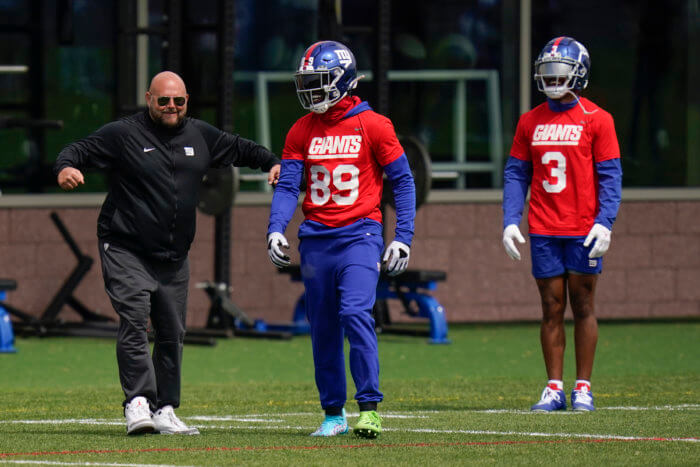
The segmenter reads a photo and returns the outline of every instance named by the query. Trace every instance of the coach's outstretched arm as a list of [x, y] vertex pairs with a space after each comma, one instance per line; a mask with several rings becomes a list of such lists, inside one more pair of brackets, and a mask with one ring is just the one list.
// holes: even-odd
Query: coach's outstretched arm
[[120, 150], [118, 146], [120, 139], [119, 131], [122, 123], [116, 122], [111, 122], [98, 129], [95, 133], [66, 146], [59, 154], [54, 166], [54, 172], [57, 176], [57, 183], [63, 190], [71, 190], [84, 183], [84, 176], [81, 170], [85, 168], [109, 169], [113, 163], [113, 154], [119, 154]]

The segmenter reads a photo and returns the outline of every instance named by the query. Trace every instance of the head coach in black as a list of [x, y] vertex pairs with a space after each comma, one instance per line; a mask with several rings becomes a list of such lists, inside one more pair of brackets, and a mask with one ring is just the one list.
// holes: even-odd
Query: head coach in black
[[[111, 172], [111, 185], [98, 219], [98, 234], [103, 276], [107, 293], [120, 320], [117, 342], [117, 357], [121, 384], [125, 395], [124, 408], [128, 434], [152, 432], [171, 434], [198, 434], [197, 429], [186, 426], [174, 413], [180, 402], [180, 379], [189, 276], [188, 252], [195, 233], [196, 211], [201, 180], [209, 167], [244, 166], [268, 171], [268, 183], [276, 185], [280, 170], [279, 159], [270, 151], [254, 142], [220, 130], [203, 121], [186, 116], [188, 99], [185, 83], [177, 74], [165, 70], [154, 77], [146, 94], [147, 110], [105, 125], [86, 138], [68, 145], [60, 152], [55, 165], [58, 183], [66, 191], [84, 183], [82, 169], [93, 168]], [[149, 316], [155, 333], [153, 356], [149, 354], [147, 327]]]

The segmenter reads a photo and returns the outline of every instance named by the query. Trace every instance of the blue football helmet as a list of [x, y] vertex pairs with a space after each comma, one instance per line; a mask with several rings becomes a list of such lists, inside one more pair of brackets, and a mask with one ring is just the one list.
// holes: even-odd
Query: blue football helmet
[[303, 108], [318, 113], [324, 113], [349, 93], [357, 84], [358, 79], [355, 58], [353, 54], [347, 47], [340, 43], [332, 41], [321, 41], [312, 45], [305, 51], [295, 76], [295, 83], [298, 97]]
[[538, 89], [551, 99], [558, 99], [573, 91], [580, 91], [586, 88], [590, 71], [590, 56], [585, 46], [571, 37], [562, 36], [550, 40], [542, 50], [534, 64], [534, 79], [537, 83]]

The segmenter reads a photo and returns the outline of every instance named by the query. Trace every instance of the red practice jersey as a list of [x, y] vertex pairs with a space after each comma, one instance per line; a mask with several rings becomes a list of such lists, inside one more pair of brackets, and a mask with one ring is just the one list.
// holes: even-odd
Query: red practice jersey
[[[595, 163], [621, 157], [612, 116], [589, 100], [580, 97], [580, 104], [562, 112], [552, 112], [546, 102], [522, 115], [518, 123], [510, 155], [531, 163], [533, 168], [528, 218], [530, 233], [543, 235], [576, 236], [586, 235], [594, 223], [598, 210], [598, 184]], [[580, 105], [586, 109], [586, 114]]]
[[[307, 183], [306, 194], [302, 206], [306, 219], [316, 221], [330, 227], [340, 227], [348, 225], [362, 218], [368, 218], [382, 222], [380, 206], [383, 183], [383, 167], [393, 162], [404, 152], [397, 138], [391, 120], [369, 109], [343, 119], [310, 113], [299, 119], [288, 132], [282, 158], [303, 161]], [[344, 108], [347, 99], [347, 110], [361, 103], [359, 97], [345, 99], [331, 109]]]

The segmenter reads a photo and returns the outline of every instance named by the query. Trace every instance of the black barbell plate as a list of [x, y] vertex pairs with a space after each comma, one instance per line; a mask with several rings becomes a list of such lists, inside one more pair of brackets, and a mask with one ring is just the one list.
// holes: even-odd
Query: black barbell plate
[[[430, 156], [424, 145], [416, 138], [412, 136], [400, 136], [399, 141], [405, 152], [414, 179], [416, 194], [416, 208], [417, 210], [427, 199], [431, 187], [432, 179], [431, 173], [432, 173]], [[382, 200], [382, 204], [388, 204], [395, 208], [391, 183], [386, 177], [384, 181]]]

